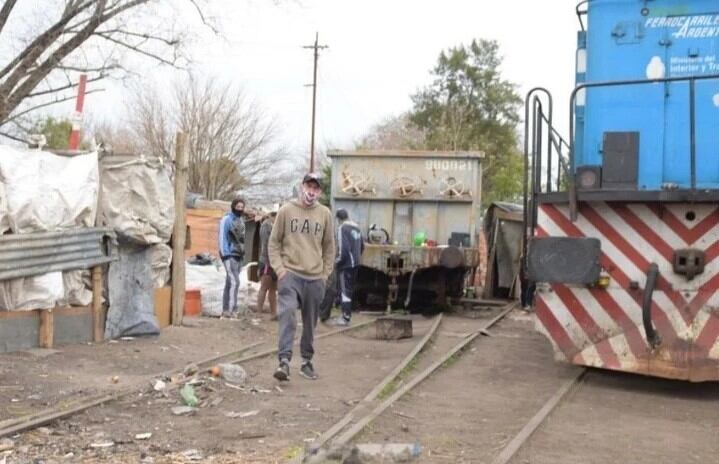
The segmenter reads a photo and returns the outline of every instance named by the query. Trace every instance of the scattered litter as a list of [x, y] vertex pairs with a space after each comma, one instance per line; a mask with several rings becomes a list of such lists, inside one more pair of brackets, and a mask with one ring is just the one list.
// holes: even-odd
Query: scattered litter
[[29, 400], [39, 400], [41, 399], [41, 395], [37, 394], [32, 394], [34, 395], [30, 395], [26, 398]]
[[258, 410], [252, 410], [252, 411], [241, 413], [239, 417], [242, 418], [250, 417], [259, 414], [260, 411]]
[[53, 432], [53, 430], [47, 427], [39, 427], [35, 429], [35, 430], [40, 433], [47, 436], [51, 435]]
[[120, 340], [125, 341], [130, 341], [135, 340], [135, 337], [127, 336], [123, 336], [125, 337], [121, 337]]
[[280, 393], [284, 393], [284, 390], [279, 386], [275, 386], [275, 389]]
[[92, 443], [90, 446], [92, 448], [107, 448], [111, 447], [115, 445], [115, 443], [111, 441], [107, 442]]
[[221, 370], [219, 366], [213, 366], [209, 371], [210, 374], [214, 377], [219, 377], [221, 374]]
[[186, 405], [195, 408], [199, 403], [199, 401], [195, 394], [195, 390], [194, 390], [193, 386], [188, 383], [180, 390], [180, 394], [183, 400]]
[[225, 385], [230, 388], [242, 391], [244, 391], [246, 390], [242, 387], [225, 382]]
[[217, 367], [219, 367], [222, 378], [229, 382], [233, 384], [240, 385], [244, 384], [247, 379], [247, 373], [241, 366], [233, 364], [221, 364]]
[[111, 382], [114, 384], [116, 384], [118, 383], [120, 379], [119, 376], [114, 376], [111, 378]]
[[177, 416], [185, 415], [193, 413], [196, 409], [197, 408], [186, 406], [178, 406], [172, 408], [172, 413]]
[[238, 438], [243, 439], [252, 439], [265, 438], [267, 435], [264, 433], [256, 433], [244, 434], [244, 431], [241, 431], [238, 437]]
[[11, 403], [16, 403], [21, 401], [21, 400], [16, 398], [12, 398], [11, 401]]
[[2, 452], [10, 450], [14, 448], [14, 443], [11, 439], [4, 438], [0, 440], [0, 452]]
[[153, 389], [156, 391], [162, 391], [166, 388], [166, 384], [164, 381], [160, 380], [156, 380], [153, 386]]
[[73, 452], [69, 452], [62, 457], [65, 459], [69, 459], [74, 457], [74, 453]]
[[403, 413], [399, 411], [393, 411], [394, 414], [399, 416], [402, 417], [410, 419], [416, 419], [416, 417]]
[[111, 344], [115, 344], [119, 343], [118, 341], [113, 339], [114, 340], [110, 340], [109, 343]]
[[198, 461], [203, 459], [202, 455], [198, 450], [194, 449], [190, 449], [190, 450], [183, 451], [181, 454], [185, 459], [193, 461], [197, 460]]
[[195, 374], [200, 370], [196, 364], [190, 364], [183, 369], [183, 374], [187, 377], [193, 376]]
[[317, 438], [311, 437], [313, 438], [307, 438], [303, 440], [306, 443], [312, 443], [317, 440], [315, 439]]
[[259, 326], [261, 322], [261, 320], [259, 319], [253, 319], [249, 322], [251, 322], [251, 325], [255, 326]]
[[421, 455], [421, 448], [418, 442], [411, 444], [359, 444], [355, 446], [359, 452], [359, 456], [362, 461], [379, 458], [383, 460], [389, 459], [395, 462], [407, 462]]
[[250, 390], [251, 393], [260, 393], [264, 394], [271, 393], [271, 390], [265, 389], [255, 386], [256, 387], [252, 387]]
[[240, 413], [231, 411], [226, 413], [225, 412], [225, 417], [232, 418], [245, 418], [254, 416], [258, 414], [259, 414], [260, 410], [253, 410], [248, 412]]
[[194, 378], [185, 383], [187, 384], [186, 385], [196, 386], [198, 385], [202, 385], [206, 382], [202, 379], [196, 378]]
[[152, 433], [143, 433], [139, 434], [136, 434], [135, 437], [136, 440], [146, 440], [151, 438], [152, 437]]

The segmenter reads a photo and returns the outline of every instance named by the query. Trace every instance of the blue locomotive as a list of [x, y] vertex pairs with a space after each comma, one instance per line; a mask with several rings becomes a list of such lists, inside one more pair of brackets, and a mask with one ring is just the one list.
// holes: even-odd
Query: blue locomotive
[[558, 357], [577, 364], [696, 381], [719, 379], [719, 167], [719, 3], [715, 0], [588, 0], [576, 5], [580, 27], [576, 57], [576, 86], [570, 97], [570, 135], [564, 139], [553, 127], [555, 109], [549, 91], [537, 88], [526, 97], [526, 183], [525, 205], [527, 229], [524, 264], [527, 277], [537, 285], [535, 304], [538, 329], [551, 339]]

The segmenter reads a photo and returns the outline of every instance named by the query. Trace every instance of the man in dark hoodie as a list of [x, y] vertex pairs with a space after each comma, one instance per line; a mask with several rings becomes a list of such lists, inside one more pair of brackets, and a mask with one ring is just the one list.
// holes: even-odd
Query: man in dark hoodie
[[278, 274], [279, 366], [273, 376], [280, 381], [289, 381], [290, 372], [289, 367], [297, 324], [295, 311], [300, 310], [302, 319], [302, 334], [300, 345], [302, 360], [300, 375], [313, 380], [319, 378], [312, 363], [314, 351], [313, 345], [314, 331], [317, 322], [319, 307], [324, 295], [326, 282], [332, 270], [335, 256], [334, 231], [332, 217], [329, 209], [318, 203], [321, 192], [321, 180], [318, 174], [307, 174], [303, 179], [299, 199], [284, 205], [278, 212], [270, 237], [268, 251], [271, 266]]
[[237, 198], [231, 202], [231, 210], [221, 220], [219, 230], [219, 254], [227, 273], [223, 297], [223, 308], [222, 317], [236, 317], [239, 313], [239, 307], [237, 298], [240, 281], [240, 273], [244, 257], [245, 229], [244, 216], [245, 201], [241, 198]]
[[350, 326], [352, 311], [352, 297], [362, 254], [364, 250], [364, 244], [361, 232], [358, 225], [350, 220], [348, 211], [339, 208], [336, 212], [336, 218], [339, 224], [337, 231], [338, 252], [335, 266], [337, 275], [338, 295], [342, 315], [330, 322], [331, 325], [340, 326]]

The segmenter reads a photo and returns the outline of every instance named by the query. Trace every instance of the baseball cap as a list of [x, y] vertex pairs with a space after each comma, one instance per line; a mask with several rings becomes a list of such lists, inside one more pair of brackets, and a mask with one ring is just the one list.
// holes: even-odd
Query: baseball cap
[[321, 189], [322, 185], [321, 176], [317, 173], [309, 173], [304, 176], [302, 184], [313, 182], [317, 183], [320, 187]]

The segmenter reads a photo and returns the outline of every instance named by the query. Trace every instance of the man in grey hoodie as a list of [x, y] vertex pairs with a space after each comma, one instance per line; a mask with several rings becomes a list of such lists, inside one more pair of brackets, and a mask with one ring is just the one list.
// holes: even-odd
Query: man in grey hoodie
[[297, 324], [295, 311], [300, 310], [302, 319], [302, 334], [300, 345], [302, 360], [300, 375], [313, 380], [319, 378], [312, 363], [314, 352], [313, 344], [314, 330], [317, 322], [319, 307], [324, 295], [326, 281], [332, 271], [335, 255], [334, 230], [332, 216], [329, 209], [318, 203], [321, 192], [321, 179], [319, 175], [312, 173], [304, 176], [299, 199], [284, 205], [278, 212], [271, 234], [268, 247], [270, 263], [278, 275], [279, 365], [274, 374], [275, 378], [281, 381], [289, 381], [290, 371], [289, 367]]

